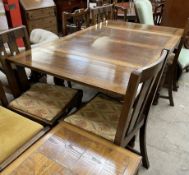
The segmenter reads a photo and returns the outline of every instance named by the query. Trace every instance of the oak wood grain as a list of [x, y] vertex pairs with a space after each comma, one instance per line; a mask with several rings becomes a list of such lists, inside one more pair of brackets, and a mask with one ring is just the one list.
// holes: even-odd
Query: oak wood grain
[[63, 174], [70, 175], [79, 174], [77, 175], [89, 174], [98, 175], [96, 174], [121, 175], [135, 175], [137, 172], [141, 162], [141, 158], [135, 154], [127, 150], [117, 146], [103, 139], [88, 133], [75, 127], [65, 123], [66, 122], [62, 122], [57, 126], [48, 134], [44, 138], [39, 141], [28, 150], [19, 158], [7, 168], [3, 171], [1, 175], [19, 175], [28, 174], [28, 173], [37, 175], [48, 174]]
[[130, 75], [133, 70], [150, 64], [157, 60], [159, 57], [163, 48], [173, 51], [179, 42], [183, 32], [182, 29], [147, 25], [141, 24], [129, 23], [118, 21], [108, 21], [104, 22], [60, 39], [40, 46], [32, 50], [13, 57], [8, 58], [8, 60], [16, 64], [53, 75], [57, 77], [81, 83], [95, 88], [102, 91], [106, 91], [123, 95], [125, 93]]

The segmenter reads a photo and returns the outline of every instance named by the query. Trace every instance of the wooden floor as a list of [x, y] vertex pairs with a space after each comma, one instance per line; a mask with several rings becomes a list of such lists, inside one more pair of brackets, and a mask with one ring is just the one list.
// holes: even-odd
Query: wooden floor
[[135, 175], [140, 165], [141, 159], [140, 157], [130, 152], [107, 141], [96, 136], [90, 134], [85, 131], [79, 129], [64, 122], [62, 122], [57, 126], [48, 134], [41, 140], [34, 145], [20, 157], [7, 168], [3, 171], [1, 175], [47, 175], [87, 175], [85, 174], [94, 175]]

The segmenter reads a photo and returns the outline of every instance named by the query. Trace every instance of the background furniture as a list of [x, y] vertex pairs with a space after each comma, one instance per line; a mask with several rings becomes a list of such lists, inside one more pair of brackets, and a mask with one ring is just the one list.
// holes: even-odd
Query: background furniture
[[136, 14], [134, 6], [134, 3], [133, 2], [127, 3], [129, 2], [118, 2], [120, 3], [115, 3], [115, 6], [118, 7], [119, 7], [118, 10], [117, 14], [118, 18], [119, 20], [119, 18], [123, 18], [125, 20], [130, 21], [134, 21], [135, 23], [136, 19]]
[[94, 25], [107, 20], [113, 19], [113, 5], [111, 4], [107, 4], [109, 5], [98, 6], [91, 9], [91, 13], [92, 19], [91, 18], [92, 22], [92, 25]]
[[139, 23], [144, 24], [150, 25], [154, 25], [153, 12], [153, 10], [151, 2], [148, 0], [135, 0], [135, 3], [134, 1], [137, 16]]
[[[124, 95], [128, 84], [128, 80], [132, 71], [137, 68], [148, 65], [157, 60], [163, 48], [173, 51], [180, 39], [182, 35], [183, 30], [181, 29], [157, 26], [145, 25], [134, 23], [129, 23], [122, 21], [107, 21], [88, 28], [87, 30], [83, 30], [64, 38], [54, 41], [47, 45], [41, 45], [37, 48], [14, 57], [8, 57], [6, 61], [26, 67], [64, 79], [83, 84], [93, 87], [103, 92], [103, 91]], [[41, 56], [39, 62], [39, 54]]]
[[22, 25], [21, 13], [19, 4], [19, 0], [3, 0], [4, 5], [6, 13], [7, 18], [8, 20], [8, 24], [10, 28], [12, 28], [17, 27]]
[[184, 28], [186, 22], [188, 17], [189, 17], [189, 1], [187, 0], [166, 0], [165, 3], [165, 7], [162, 20], [162, 25], [166, 26], [175, 27]]
[[63, 12], [62, 17], [63, 25], [63, 29], [62, 29], [64, 37], [66, 35], [80, 30], [89, 27], [90, 23], [90, 9], [86, 8], [88, 9], [80, 9], [76, 10], [72, 13], [67, 12]]
[[58, 26], [59, 32], [62, 32], [62, 12], [66, 11], [67, 12], [74, 12], [76, 9], [87, 8], [88, 2], [88, 0], [54, 0], [56, 4], [57, 8], [57, 14], [58, 22]]
[[[170, 105], [173, 106], [174, 106], [173, 94], [172, 92], [173, 90], [177, 91], [178, 87], [177, 84], [178, 64], [178, 63], [180, 64], [182, 69], [186, 68], [187, 65], [189, 65], [189, 49], [188, 49], [184, 47], [184, 43], [186, 39], [189, 32], [189, 19], [188, 19], [185, 27], [183, 35], [182, 34], [181, 40], [179, 44], [177, 49], [176, 50], [174, 55], [174, 53], [170, 55], [169, 59], [168, 57], [167, 69], [166, 67], [165, 83], [168, 89], [168, 96], [163, 95], [159, 95], [159, 91], [157, 94], [156, 101], [157, 104], [159, 96], [161, 98], [169, 99], [168, 100], [170, 101]], [[183, 68], [182, 66], [183, 64]], [[185, 68], [184, 66], [185, 64]]]
[[43, 174], [73, 174], [82, 175], [86, 174], [101, 175], [105, 174], [118, 175], [136, 175], [138, 171], [141, 162], [141, 158], [135, 154], [131, 152], [112, 144], [109, 142], [99, 138], [77, 128], [65, 123], [66, 122], [62, 122], [51, 131], [51, 132], [34, 145], [6, 169], [3, 171], [1, 175], [10, 175], [15, 172], [18, 174], [29, 174], [27, 173], [35, 174], [39, 170], [43, 170]]
[[0, 1], [0, 32], [4, 30], [7, 30], [8, 28], [7, 18], [6, 17], [4, 8], [4, 4]]
[[20, 0], [21, 7], [22, 11], [23, 22], [26, 26], [29, 33], [30, 35], [30, 33], [33, 29], [38, 28], [44, 29], [50, 31], [54, 33], [57, 33], [57, 25], [56, 12], [56, 8], [55, 4], [53, 0], [47, 0], [43, 1], [39, 0], [40, 1], [28, 0]]

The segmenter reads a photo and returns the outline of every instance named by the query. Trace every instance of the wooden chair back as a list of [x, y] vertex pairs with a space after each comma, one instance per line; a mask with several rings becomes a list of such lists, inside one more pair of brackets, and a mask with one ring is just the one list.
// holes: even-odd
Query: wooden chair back
[[133, 71], [131, 75], [126, 93], [122, 111], [121, 113], [115, 139], [115, 143], [124, 147], [128, 144], [142, 126], [146, 125], [148, 113], [155, 94], [155, 91], [158, 89], [153, 87], [154, 83], [157, 82], [155, 86], [158, 86], [159, 81], [159, 80], [157, 81], [157, 76], [159, 79], [162, 77], [157, 75], [162, 73], [164, 69], [168, 53], [167, 50], [163, 50], [163, 51], [160, 57], [157, 62], [149, 66]]
[[181, 51], [181, 50], [183, 47], [185, 43], [185, 42], [189, 37], [188, 38], [189, 32], [189, 18], [188, 18], [185, 26], [184, 31], [179, 44], [178, 47], [178, 48], [175, 52], [175, 57], [173, 63], [175, 66], [175, 68], [178, 62], [179, 55]]
[[[90, 23], [90, 11], [87, 7], [87, 9], [78, 9], [76, 10], [72, 13], [67, 12], [63, 12], [62, 16], [63, 20], [63, 35], [67, 35], [69, 33], [73, 33], [73, 31], [75, 32], [81, 30], [82, 26], [85, 25], [85, 29], [87, 27], [89, 27]], [[73, 21], [70, 24], [69, 20]]]
[[102, 22], [106, 20], [109, 20], [113, 18], [113, 4], [108, 4], [110, 5], [105, 5], [97, 7], [91, 9], [92, 19], [92, 24], [94, 25], [98, 23]]
[[96, 0], [96, 4], [97, 6], [101, 6], [109, 4], [111, 4], [111, 0]]
[[[14, 72], [11, 66], [6, 60], [7, 57], [11, 56], [15, 56], [20, 53], [20, 47], [19, 47], [17, 42], [18, 40], [19, 39], [23, 41], [23, 44], [22, 49], [27, 50], [31, 49], [31, 48], [27, 31], [24, 25], [20, 27], [14, 28], [0, 33], [0, 61], [2, 65], [2, 68], [7, 77], [9, 85], [14, 96], [17, 97], [21, 94], [20, 88], [22, 88], [22, 90], [25, 90], [29, 88], [29, 84], [26, 73], [24, 68], [20, 67], [15, 67], [13, 68], [17, 71]], [[19, 82], [17, 81], [18, 79], [19, 81]], [[16, 72], [17, 74], [14, 73]]]
[[2, 82], [0, 80], [0, 99], [1, 105], [7, 107], [8, 105], [8, 101], [6, 96], [5, 93]]
[[114, 20], [117, 20], [119, 16], [118, 13], [121, 12], [122, 12], [124, 16], [123, 15], [123, 20], [126, 21], [127, 21], [127, 17], [128, 9], [115, 4], [113, 6], [113, 16]]
[[153, 16], [154, 17], [154, 21], [155, 25], [160, 25], [162, 21], [163, 13], [165, 4], [163, 3], [159, 4], [155, 5], [157, 4], [155, 4]]

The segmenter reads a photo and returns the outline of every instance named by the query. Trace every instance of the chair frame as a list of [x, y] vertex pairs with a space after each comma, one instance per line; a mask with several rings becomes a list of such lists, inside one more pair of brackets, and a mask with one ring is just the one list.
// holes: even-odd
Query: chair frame
[[165, 5], [166, 4], [163, 3], [155, 5], [155, 7], [153, 15], [155, 25], [161, 25], [163, 14]]
[[[164, 6], [165, 6], [164, 2], [160, 2], [162, 3], [156, 5], [153, 11], [153, 14], [152, 15], [154, 20], [154, 24], [157, 25], [161, 25], [162, 18], [163, 16]], [[137, 22], [141, 23], [140, 22], [140, 20], [137, 8], [134, 2], [134, 6]], [[151, 1], [150, 1], [151, 3], [153, 2]], [[153, 8], [153, 5], [152, 6]]]
[[[187, 37], [187, 35], [189, 31], [189, 18], [188, 18], [186, 23], [184, 31], [179, 44], [177, 49], [175, 49], [175, 54], [172, 65], [171, 63], [169, 66], [168, 64], [166, 69], [167, 71], [165, 76], [162, 80], [161, 84], [156, 94], [156, 96], [153, 104], [155, 105], [158, 104], [158, 100], [159, 98], [168, 99], [170, 103], [171, 106], [174, 106], [173, 91], [173, 90], [176, 91], [178, 90], [177, 79], [177, 71], [178, 59], [183, 46], [185, 41]], [[168, 81], [168, 96], [160, 95], [160, 92], [161, 88], [165, 82], [165, 77]]]
[[96, 0], [96, 4], [97, 6], [101, 6], [111, 4], [111, 0]]
[[88, 26], [89, 28], [90, 22], [90, 9], [86, 8], [88, 9], [78, 9], [73, 12], [74, 13], [64, 12], [62, 14], [63, 23], [62, 28], [63, 34], [64, 36], [68, 34], [68, 27], [72, 28], [70, 27], [72, 26], [68, 26], [68, 21], [69, 19], [73, 19], [73, 23], [75, 24], [74, 29], [77, 31], [81, 30], [83, 22], [85, 22], [87, 28]]
[[[115, 138], [114, 143], [115, 143], [124, 147], [130, 148], [132, 150], [128, 145], [136, 135], [139, 129], [140, 131], [140, 149], [141, 153], [137, 153], [143, 156], [143, 165], [145, 168], [149, 168], [149, 163], [147, 154], [146, 141], [146, 128], [147, 124], [148, 116], [152, 102], [154, 98], [156, 90], [162, 76], [163, 71], [167, 60], [168, 51], [163, 49], [161, 56], [157, 62], [147, 67], [142, 68], [132, 72], [124, 99], [123, 107], [119, 121], [118, 127]], [[142, 83], [142, 87], [140, 93], [137, 95], [138, 86]]]
[[[117, 130], [114, 142], [115, 144], [131, 150], [132, 151], [140, 155], [144, 158], [142, 160], [144, 168], [149, 168], [149, 163], [147, 154], [146, 141], [146, 129], [149, 111], [156, 92], [158, 86], [162, 76], [162, 72], [163, 72], [166, 64], [167, 58], [169, 51], [164, 49], [158, 61], [151, 65], [137, 70], [133, 71], [130, 78], [126, 93], [124, 97], [124, 101], [119, 101], [123, 106], [118, 124]], [[132, 142], [133, 142], [138, 131], [140, 131], [140, 152], [134, 150], [131, 146]], [[141, 82], [143, 85], [140, 93], [137, 96], [137, 90]], [[86, 106], [86, 104], [80, 108], [80, 110]], [[92, 101], [95, 97], [88, 102]], [[108, 98], [113, 98], [108, 96]], [[142, 95], [142, 101], [141, 97]]]
[[[38, 140], [47, 133], [50, 129], [50, 127], [49, 126], [45, 126], [44, 128], [31, 139], [23, 145], [15, 152], [4, 161], [0, 164], [0, 172], [5, 168], [12, 162], [17, 158], [31, 146]], [[8, 101], [5, 94], [1, 81], [0, 82], [0, 100], [2, 104], [2, 106], [6, 107], [8, 105]]]
[[31, 48], [26, 28], [23, 26], [21, 26], [13, 29], [12, 29], [0, 33], [0, 60], [3, 68], [3, 72], [6, 74], [10, 88], [14, 96], [14, 97], [18, 97], [21, 93], [21, 89], [24, 91], [28, 89], [29, 89], [29, 84], [26, 73], [24, 68], [20, 66], [14, 67], [14, 71], [12, 68], [11, 64], [10, 64], [4, 60], [8, 57], [4, 44], [7, 43], [10, 50], [10, 56], [13, 56], [19, 54], [20, 52], [17, 45], [17, 42], [16, 42], [18, 38], [22, 38], [26, 50], [32, 49]]
[[[31, 48], [29, 42], [29, 40], [25, 26], [21, 26], [21, 27], [16, 28], [0, 33], [0, 60], [8, 80], [9, 85], [15, 98], [19, 97], [22, 93], [26, 91], [30, 88], [30, 84], [25, 71], [24, 67], [14, 65], [14, 70], [12, 64], [5, 59], [8, 57], [4, 44], [8, 43], [9, 48], [11, 52], [11, 56], [15, 56], [15, 55], [20, 53], [16, 41], [19, 38], [23, 39], [26, 50], [28, 50]], [[76, 94], [69, 103], [65, 105], [64, 109], [56, 116], [50, 121], [44, 119], [28, 113], [17, 109], [12, 107], [9, 107], [10, 109], [33, 120], [41, 123], [42, 124], [52, 125], [56, 124], [56, 123], [59, 118], [64, 116], [70, 112], [72, 108], [76, 107], [76, 108], [80, 105], [83, 94], [83, 93], [80, 89]], [[6, 107], [8, 107], [7, 103]], [[0, 86], [2, 85], [1, 83]]]
[[92, 23], [93, 25], [97, 24], [106, 20], [110, 20], [113, 19], [113, 4], [107, 4], [109, 5], [98, 6], [91, 9], [92, 19]]
[[128, 9], [115, 4], [114, 3], [113, 10], [113, 15], [115, 20], [119, 19], [118, 18], [118, 11], [122, 11], [124, 15], [123, 19], [125, 20], [123, 21], [127, 21], [127, 17]]

